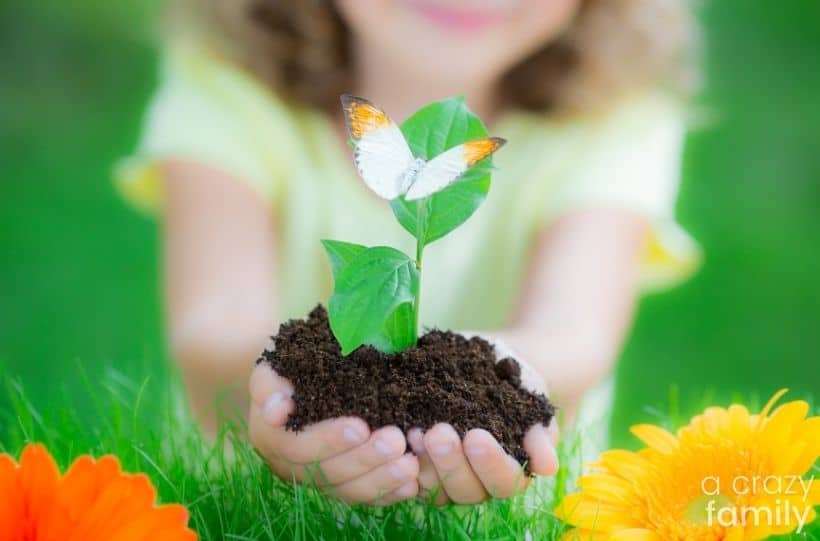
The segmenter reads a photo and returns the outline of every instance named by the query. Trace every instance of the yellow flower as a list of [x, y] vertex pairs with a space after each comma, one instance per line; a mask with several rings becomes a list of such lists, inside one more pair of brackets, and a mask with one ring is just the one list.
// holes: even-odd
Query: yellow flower
[[785, 389], [776, 394], [759, 414], [752, 414], [742, 405], [733, 405], [727, 408], [710, 407], [674, 435], [655, 425], [637, 425], [631, 431], [649, 447], [636, 452], [613, 450], [603, 453], [590, 472], [578, 480], [579, 492], [566, 497], [555, 513], [573, 527], [565, 539], [608, 541], [750, 541], [800, 530], [816, 518], [814, 506], [820, 505], [820, 479], [815, 480], [809, 473], [820, 455], [820, 417], [808, 417], [809, 405], [803, 401], [788, 402], [772, 412], [775, 403], [785, 394]]

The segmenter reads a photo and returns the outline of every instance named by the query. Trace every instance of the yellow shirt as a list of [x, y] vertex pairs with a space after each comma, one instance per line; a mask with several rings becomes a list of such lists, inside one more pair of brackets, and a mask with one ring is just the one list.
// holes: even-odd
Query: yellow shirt
[[[674, 102], [658, 95], [647, 95], [624, 104], [605, 116], [557, 120], [533, 114], [511, 113], [501, 118], [491, 132], [510, 141], [495, 159], [496, 166], [488, 199], [462, 227], [425, 249], [421, 321], [423, 325], [459, 329], [492, 329], [502, 327], [511, 317], [537, 233], [563, 212], [586, 206], [623, 206], [645, 215], [653, 226], [642, 261], [642, 285], [646, 288], [665, 287], [682, 279], [697, 267], [698, 249], [674, 221], [684, 127], [681, 110]], [[134, 156], [123, 160], [116, 169], [116, 183], [126, 199], [151, 214], [161, 211], [163, 196], [160, 162], [168, 158], [185, 158], [216, 166], [249, 184], [273, 206], [278, 222], [279, 302], [283, 317], [302, 317], [318, 302], [326, 302], [332, 290], [330, 272], [319, 239], [328, 238], [370, 245], [390, 245], [414, 254], [414, 240], [395, 220], [387, 203], [370, 192], [354, 171], [351, 153], [339, 141], [331, 120], [316, 110], [289, 108], [245, 71], [202, 49], [188, 44], [169, 49], [163, 62], [161, 82], [147, 113], [142, 137]]]

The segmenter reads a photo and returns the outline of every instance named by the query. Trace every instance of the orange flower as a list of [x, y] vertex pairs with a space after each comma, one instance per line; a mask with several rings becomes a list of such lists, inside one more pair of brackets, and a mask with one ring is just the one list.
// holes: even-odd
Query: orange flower
[[155, 506], [156, 492], [149, 479], [143, 474], [132, 475], [122, 472], [118, 458], [109, 455], [96, 460], [87, 455], [79, 457], [62, 477], [56, 463], [42, 444], [30, 444], [22, 452], [19, 465], [6, 453], [0, 456], [0, 541], [137, 541], [149, 539], [153, 541], [192, 541], [197, 539], [196, 533], [187, 528], [188, 513], [185, 507], [180, 505]]

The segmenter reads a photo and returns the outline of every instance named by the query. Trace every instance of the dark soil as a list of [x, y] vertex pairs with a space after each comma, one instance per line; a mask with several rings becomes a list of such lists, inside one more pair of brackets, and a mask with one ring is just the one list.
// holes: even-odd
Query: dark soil
[[281, 375], [293, 383], [296, 412], [287, 419], [287, 428], [297, 431], [312, 423], [340, 416], [362, 417], [373, 429], [394, 424], [405, 432], [414, 427], [427, 429], [440, 422], [449, 422], [462, 437], [469, 429], [482, 428], [493, 434], [505, 450], [524, 465], [528, 457], [522, 446], [524, 435], [528, 428], [537, 423], [548, 425], [556, 409], [542, 394], [534, 394], [520, 387], [520, 368], [512, 358], [506, 358], [497, 363], [493, 346], [481, 338], [469, 338], [447, 331], [432, 330], [419, 339], [417, 346], [393, 355], [388, 355], [368, 346], [361, 347], [346, 357], [341, 356], [340, 348], [330, 329], [325, 309], [318, 305], [306, 320], [292, 320], [280, 326], [273, 351], [265, 351], [258, 362], [267, 362]]

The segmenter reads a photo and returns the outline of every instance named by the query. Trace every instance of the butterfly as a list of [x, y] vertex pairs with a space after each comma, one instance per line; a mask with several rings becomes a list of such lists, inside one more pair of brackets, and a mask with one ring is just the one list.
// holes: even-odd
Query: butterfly
[[347, 129], [355, 144], [354, 161], [360, 175], [370, 189], [383, 198], [390, 200], [403, 195], [406, 200], [415, 200], [427, 197], [445, 188], [460, 178], [475, 164], [491, 155], [507, 142], [503, 138], [493, 137], [477, 139], [451, 148], [429, 160], [414, 157], [399, 127], [382, 110], [366, 99], [344, 93], [341, 98]]

